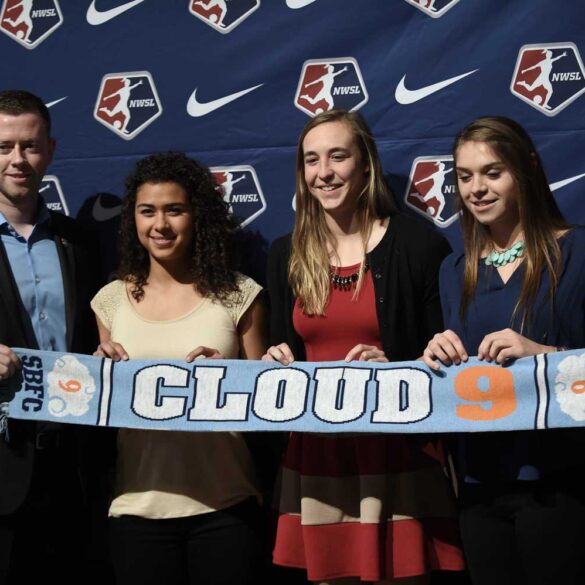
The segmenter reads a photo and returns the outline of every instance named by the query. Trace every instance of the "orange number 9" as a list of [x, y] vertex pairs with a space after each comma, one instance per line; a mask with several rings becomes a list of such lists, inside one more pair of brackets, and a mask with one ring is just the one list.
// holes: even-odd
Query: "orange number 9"
[[58, 384], [60, 388], [64, 391], [69, 392], [78, 392], [81, 388], [81, 384], [78, 380], [70, 379], [65, 385], [60, 379], [58, 383]]
[[[498, 366], [475, 366], [462, 370], [455, 379], [455, 389], [458, 396], [464, 400], [482, 404], [474, 404], [458, 405], [455, 412], [459, 418], [471, 420], [494, 420], [506, 417], [514, 412], [516, 408], [516, 399], [513, 376], [510, 371]], [[487, 390], [481, 390], [478, 383], [482, 378], [487, 380]]]

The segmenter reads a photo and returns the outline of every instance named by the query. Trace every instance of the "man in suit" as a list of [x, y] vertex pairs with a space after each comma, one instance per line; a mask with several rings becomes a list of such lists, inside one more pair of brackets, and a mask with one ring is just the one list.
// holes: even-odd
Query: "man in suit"
[[[90, 353], [96, 348], [95, 324], [88, 304], [96, 288], [92, 274], [95, 270], [93, 243], [73, 219], [47, 209], [39, 193], [39, 187], [47, 167], [52, 159], [56, 144], [51, 135], [50, 115], [44, 103], [36, 96], [24, 91], [1, 91], [0, 96], [0, 388], [8, 377], [21, 374], [22, 365], [11, 347]], [[45, 583], [58, 579], [62, 583], [72, 582], [82, 556], [87, 533], [84, 493], [81, 483], [79, 430], [72, 426], [7, 419], [0, 439], [0, 583], [26, 582], [29, 576], [43, 574]], [[77, 582], [87, 577], [76, 573]]]

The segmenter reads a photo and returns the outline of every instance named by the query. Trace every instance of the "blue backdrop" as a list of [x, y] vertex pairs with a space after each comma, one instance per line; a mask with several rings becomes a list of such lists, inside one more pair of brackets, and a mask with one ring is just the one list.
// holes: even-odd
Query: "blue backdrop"
[[584, 50], [585, 11], [578, 0], [199, 0], [2, 0], [0, 19], [0, 85], [4, 88], [26, 88], [40, 95], [51, 107], [58, 149], [42, 192], [52, 206], [99, 224], [109, 243], [118, 208], [117, 198], [97, 193], [123, 194], [123, 179], [137, 159], [149, 153], [174, 149], [186, 152], [212, 167], [236, 216], [265, 244], [291, 229], [293, 221], [294, 157], [296, 138], [311, 114], [335, 106], [361, 110], [370, 123], [376, 137], [388, 179], [402, 208], [443, 231], [455, 247], [459, 245], [458, 224], [452, 205], [454, 175], [449, 154], [454, 134], [466, 123], [482, 114], [503, 114], [515, 118], [528, 128], [542, 155], [561, 208], [572, 222], [585, 221], [585, 95], [585, 75], [581, 54]]

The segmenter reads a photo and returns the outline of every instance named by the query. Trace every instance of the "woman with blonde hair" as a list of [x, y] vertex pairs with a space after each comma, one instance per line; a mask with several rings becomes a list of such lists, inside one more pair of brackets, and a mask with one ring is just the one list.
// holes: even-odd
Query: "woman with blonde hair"
[[[526, 131], [515, 121], [502, 117], [482, 117], [465, 127], [455, 139], [454, 155], [465, 252], [452, 254], [443, 263], [439, 279], [446, 331], [435, 335], [424, 350], [424, 361], [433, 369], [465, 362], [471, 353], [483, 360], [503, 365], [516, 358], [585, 346], [585, 229], [567, 224], [549, 188], [540, 157]], [[472, 434], [461, 440], [461, 531], [473, 584], [523, 585], [577, 584], [585, 582], [585, 468], [582, 455], [585, 444], [585, 434], [579, 429]]]
[[[437, 233], [395, 212], [394, 202], [385, 182], [375, 141], [364, 119], [357, 113], [334, 110], [318, 115], [304, 127], [298, 142], [296, 176], [296, 219], [293, 234], [275, 241], [270, 249], [268, 275], [271, 304], [270, 335], [272, 345], [263, 358], [288, 365], [296, 359], [310, 361], [355, 360], [379, 362], [415, 359], [421, 355], [428, 334], [442, 329], [438, 287], [438, 268], [450, 247]], [[461, 569], [462, 561], [457, 535], [453, 497], [444, 470], [444, 455], [440, 444], [427, 438], [399, 435], [312, 434], [292, 433], [283, 463], [279, 506], [280, 512], [274, 556], [275, 564], [306, 569], [311, 582], [387, 582], [394, 581], [423, 583], [431, 569]]]

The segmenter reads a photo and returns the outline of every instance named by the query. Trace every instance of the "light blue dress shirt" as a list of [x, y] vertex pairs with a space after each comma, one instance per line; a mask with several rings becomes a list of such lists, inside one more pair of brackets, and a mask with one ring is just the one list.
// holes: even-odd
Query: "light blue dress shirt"
[[57, 248], [50, 230], [50, 216], [44, 202], [40, 201], [39, 213], [37, 222], [28, 240], [19, 235], [8, 222], [2, 213], [0, 213], [0, 237], [5, 248], [13, 275], [17, 284], [21, 299], [34, 331], [39, 348], [43, 350], [66, 351], [66, 319], [63, 281]]

